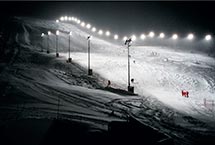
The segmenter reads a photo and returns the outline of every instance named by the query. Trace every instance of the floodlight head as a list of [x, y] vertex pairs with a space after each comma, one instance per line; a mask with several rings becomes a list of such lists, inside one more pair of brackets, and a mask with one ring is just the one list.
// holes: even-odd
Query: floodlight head
[[59, 20], [57, 18], [56, 23], [59, 23]]
[[161, 38], [161, 39], [165, 37], [165, 34], [164, 33], [160, 33], [159, 38]]
[[96, 30], [96, 28], [94, 26], [92, 29], [92, 32], [95, 32]]
[[70, 37], [72, 35], [72, 31], [70, 31], [69, 33]]
[[61, 17], [60, 20], [63, 21], [65, 20], [64, 17]]
[[128, 44], [129, 46], [132, 41], [132, 39], [130, 38], [124, 41], [126, 42], [123, 44], [127, 45]]
[[140, 38], [143, 40], [146, 38], [145, 34], [141, 34]]
[[72, 17], [68, 17], [68, 20], [71, 21], [72, 21]]
[[90, 29], [91, 27], [90, 23], [89, 25], [88, 23], [86, 26], [87, 29]]
[[56, 35], [59, 35], [59, 30], [57, 30], [56, 33]]
[[75, 21], [78, 23], [76, 24], [80, 24], [81, 21], [79, 19]]
[[66, 17], [65, 15], [64, 20], [67, 21], [68, 19], [67, 15]]
[[44, 37], [46, 35], [43, 33], [42, 32], [41, 37]]
[[123, 37], [123, 41], [125, 41], [129, 38], [126, 36], [125, 36]]
[[52, 32], [48, 31], [48, 35], [51, 35], [51, 33]]
[[98, 32], [99, 35], [102, 35], [103, 33], [102, 29], [101, 31], [100, 29]]
[[177, 34], [173, 34], [172, 39], [174, 40], [178, 39], [178, 35]]
[[116, 40], [118, 39], [118, 35], [116, 33], [114, 36], [115, 41]]
[[91, 36], [89, 36], [91, 35], [87, 36], [87, 40], [91, 40]]
[[85, 22], [81, 22], [81, 26], [84, 27], [85, 26]]
[[130, 41], [136, 41], [136, 36], [134, 35], [132, 35], [130, 39], [132, 40]]
[[192, 34], [188, 34], [187, 38], [188, 40], [192, 40], [194, 37], [194, 35]]
[[110, 32], [108, 31], [107, 30], [105, 34], [107, 35], [105, 36], [110, 36]]
[[206, 41], [210, 41], [212, 38], [212, 36], [210, 35], [206, 35], [205, 38]]
[[149, 37], [153, 38], [155, 34], [153, 34], [155, 33], [151, 31], [149, 34]]

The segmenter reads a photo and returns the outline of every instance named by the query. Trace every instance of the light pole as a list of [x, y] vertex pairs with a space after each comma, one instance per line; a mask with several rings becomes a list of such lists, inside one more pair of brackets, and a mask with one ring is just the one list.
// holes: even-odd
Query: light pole
[[130, 50], [129, 49], [131, 45], [130, 43], [132, 42], [132, 39], [130, 38], [126, 40], [124, 44], [127, 45], [128, 53], [128, 92], [134, 93], [134, 87], [130, 85]]
[[45, 35], [43, 32], [41, 35], [42, 40], [41, 51], [42, 53], [43, 51], [43, 38]]
[[56, 33], [56, 57], [59, 57], [58, 48], [58, 40], [59, 30], [57, 30]]
[[49, 54], [50, 53], [49, 48], [49, 36], [52, 34], [50, 33], [52, 32], [48, 31], [47, 42], [47, 53]]
[[71, 62], [72, 58], [70, 56], [70, 38], [72, 34], [72, 32], [70, 32], [69, 35], [69, 53], [68, 62]]
[[90, 42], [91, 36], [89, 36], [87, 37], [88, 45], [88, 75], [92, 75], [93, 71], [94, 70], [90, 69]]

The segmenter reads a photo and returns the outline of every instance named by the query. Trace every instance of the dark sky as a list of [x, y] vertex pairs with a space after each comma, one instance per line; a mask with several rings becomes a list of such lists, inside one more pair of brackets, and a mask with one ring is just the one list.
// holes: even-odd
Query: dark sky
[[184, 34], [191, 32], [203, 34], [209, 32], [214, 33], [215, 19], [214, 15], [215, 7], [215, 2], [0, 2], [0, 15], [3, 19], [4, 16], [15, 15], [30, 16], [40, 18], [51, 19], [55, 19], [63, 15], [69, 15], [78, 17], [82, 20], [89, 22], [97, 27], [105, 30], [107, 29], [114, 32], [124, 35], [126, 34], [147, 32], [151, 30], [158, 32], [162, 31], [168, 33], [175, 33], [173, 32]]

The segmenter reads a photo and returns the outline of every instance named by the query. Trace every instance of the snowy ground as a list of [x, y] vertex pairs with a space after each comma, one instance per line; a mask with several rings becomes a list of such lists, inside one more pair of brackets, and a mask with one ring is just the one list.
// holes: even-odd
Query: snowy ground
[[[215, 128], [214, 124], [215, 116], [214, 106], [204, 106], [204, 99], [210, 100], [214, 100], [215, 82], [215, 66], [214, 59], [203, 54], [196, 54], [187, 52], [177, 51], [170, 48], [142, 46], [131, 46], [131, 78], [134, 78], [135, 93], [139, 96], [124, 96], [105, 91], [103, 89], [107, 83], [107, 80], [111, 80], [112, 86], [122, 89], [127, 89], [127, 51], [124, 45], [120, 45], [112, 44], [94, 36], [92, 42], [91, 66], [95, 75], [93, 76], [88, 76], [86, 71], [87, 63], [86, 37], [90, 32], [78, 28], [78, 26], [61, 23], [57, 24], [53, 21], [38, 20], [23, 18], [18, 18], [18, 21], [23, 21], [22, 30], [15, 35], [15, 41], [22, 46], [15, 49], [14, 55], [8, 64], [1, 64], [2, 71], [1, 74], [2, 94], [0, 110], [1, 124], [10, 119], [18, 119], [23, 117], [42, 118], [46, 117], [56, 118], [58, 109], [56, 104], [60, 103], [60, 117], [75, 120], [86, 122], [93, 124], [107, 130], [107, 123], [114, 120], [123, 120], [129, 114], [139, 120], [143, 123], [163, 132], [176, 139], [179, 144], [191, 144], [200, 140], [202, 136], [214, 135]], [[52, 29], [54, 33], [57, 29], [61, 30], [61, 37], [59, 40], [60, 58], [55, 58], [55, 36], [53, 35], [49, 38], [51, 54], [50, 55], [39, 52], [41, 47], [45, 50], [47, 47], [47, 38], [41, 39], [41, 33]], [[70, 64], [65, 62], [67, 58], [68, 40], [67, 33], [73, 30], [72, 43], [72, 52], [71, 56], [74, 63]], [[181, 97], [181, 89], [190, 91], [190, 98]], [[115, 110], [115, 115], [110, 115], [112, 110]]]

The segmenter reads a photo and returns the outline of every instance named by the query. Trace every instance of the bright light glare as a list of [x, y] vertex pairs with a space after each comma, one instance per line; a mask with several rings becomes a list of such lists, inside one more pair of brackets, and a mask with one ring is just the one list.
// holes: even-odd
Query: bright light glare
[[90, 23], [89, 25], [88, 23], [86, 26], [87, 29], [90, 29], [91, 27]]
[[165, 36], [165, 34], [164, 33], [160, 33], [159, 38], [164, 38]]
[[172, 37], [173, 41], [174, 40], [178, 39], [178, 35], [176, 34], [175, 33]]
[[83, 28], [85, 26], [85, 22], [82, 22], [81, 25]]
[[56, 35], [59, 35], [59, 30], [57, 30], [56, 33]]
[[92, 32], [95, 32], [96, 30], [96, 28], [94, 26], [92, 29]]
[[155, 32], [150, 32], [149, 35], [149, 37], [153, 38], [155, 34], [153, 33]]
[[46, 35], [43, 33], [42, 32], [41, 37], [44, 37]]
[[71, 21], [72, 21], [72, 17], [69, 17], [68, 20]]
[[76, 21], [79, 25], [81, 21], [79, 20]]
[[118, 39], [118, 35], [116, 33], [114, 36], [115, 41], [116, 40]]
[[204, 39], [208, 41], [212, 39], [211, 35], [207, 35], [204, 37], [206, 38]]
[[145, 34], [141, 34], [140, 38], [143, 40], [146, 38]]
[[192, 40], [194, 37], [194, 35], [192, 34], [188, 34], [187, 38], [188, 40]]
[[125, 36], [123, 37], [123, 41], [125, 41], [129, 38], [126, 36]]
[[110, 32], [108, 31], [107, 30], [105, 34], [107, 35], [105, 36], [110, 36]]
[[72, 35], [72, 31], [70, 31], [69, 33], [70, 37]]
[[132, 41], [135, 41], [136, 40], [136, 36], [134, 35], [132, 35], [131, 38]]
[[67, 15], [66, 17], [65, 15], [64, 20], [67, 21], [68, 19]]
[[64, 17], [61, 17], [60, 20], [63, 21], [65, 20]]
[[59, 20], [57, 18], [56, 23], [59, 23]]
[[48, 31], [48, 35], [51, 35], [51, 33], [52, 32]]
[[100, 29], [98, 32], [99, 35], [102, 35], [103, 33], [102, 29], [101, 31]]

